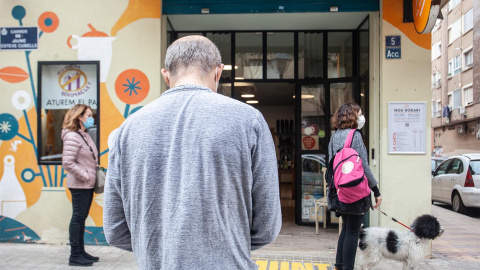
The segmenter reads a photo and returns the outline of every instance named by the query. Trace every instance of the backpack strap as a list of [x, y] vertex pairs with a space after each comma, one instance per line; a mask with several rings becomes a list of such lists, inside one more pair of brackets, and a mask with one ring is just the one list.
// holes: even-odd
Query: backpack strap
[[354, 135], [356, 131], [356, 129], [351, 129], [348, 134], [344, 144], [344, 148], [351, 148], [351, 143], [352, 145]]

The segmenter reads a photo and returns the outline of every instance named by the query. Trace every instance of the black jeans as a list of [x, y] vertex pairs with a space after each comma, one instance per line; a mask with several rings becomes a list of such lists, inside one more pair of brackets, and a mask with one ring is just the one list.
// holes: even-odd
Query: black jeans
[[76, 258], [83, 257], [84, 249], [84, 240], [85, 222], [89, 212], [92, 202], [94, 189], [69, 189], [72, 195], [72, 216], [69, 228], [69, 238], [71, 249], [71, 258]]
[[342, 230], [338, 241], [336, 257], [336, 262], [335, 266], [341, 270], [353, 270], [354, 266], [359, 234], [363, 220], [364, 215], [357, 215], [341, 214], [342, 219], [343, 221]]

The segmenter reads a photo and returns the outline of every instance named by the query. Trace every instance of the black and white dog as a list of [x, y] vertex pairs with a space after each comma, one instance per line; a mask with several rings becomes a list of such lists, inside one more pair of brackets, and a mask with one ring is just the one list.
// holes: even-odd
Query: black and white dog
[[411, 227], [412, 231], [401, 231], [393, 229], [373, 227], [362, 229], [359, 236], [359, 245], [360, 251], [358, 255], [358, 260], [359, 269], [371, 269], [381, 262], [386, 259], [390, 259], [403, 262], [403, 269], [415, 269], [419, 262], [425, 259], [425, 254], [429, 241], [441, 236], [444, 230], [436, 218], [430, 215], [423, 215], [415, 219]]

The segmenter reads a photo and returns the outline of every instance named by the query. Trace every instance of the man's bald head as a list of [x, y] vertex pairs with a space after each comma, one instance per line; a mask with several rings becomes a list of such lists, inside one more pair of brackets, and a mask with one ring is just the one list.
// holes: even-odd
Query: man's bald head
[[195, 35], [181, 38], [172, 43], [167, 49], [165, 61], [165, 69], [170, 72], [173, 77], [176, 78], [183, 76], [186, 71], [193, 67], [200, 72], [203, 77], [221, 64], [221, 56], [217, 46], [208, 39], [202, 36]]

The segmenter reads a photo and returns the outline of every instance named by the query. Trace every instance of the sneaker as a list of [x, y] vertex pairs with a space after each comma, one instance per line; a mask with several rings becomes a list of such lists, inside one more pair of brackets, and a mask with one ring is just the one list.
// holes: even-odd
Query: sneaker
[[85, 252], [82, 255], [87, 259], [93, 261], [93, 262], [97, 262], [99, 261], [99, 257], [93, 256]]

